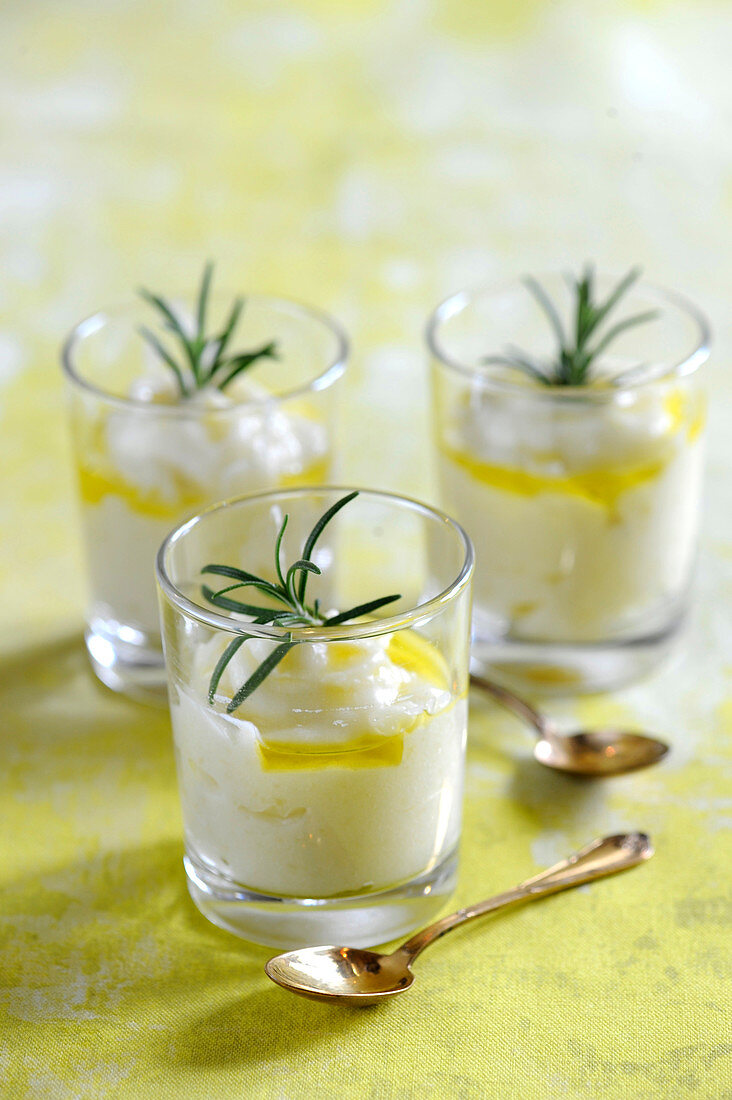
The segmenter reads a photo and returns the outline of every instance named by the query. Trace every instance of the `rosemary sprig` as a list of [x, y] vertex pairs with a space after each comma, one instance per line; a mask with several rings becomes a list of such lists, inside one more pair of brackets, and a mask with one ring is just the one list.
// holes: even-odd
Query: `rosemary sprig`
[[[200, 572], [228, 578], [234, 582], [216, 591], [204, 584], [202, 588], [203, 597], [215, 607], [247, 615], [257, 624], [270, 624], [288, 628], [299, 626], [334, 626], [371, 613], [401, 598], [399, 593], [380, 597], [328, 616], [322, 613], [317, 597], [310, 605], [305, 599], [309, 574], [321, 575], [321, 570], [312, 560], [313, 551], [324, 529], [339, 511], [359, 494], [354, 490], [334, 503], [317, 521], [304, 544], [301, 557], [286, 568], [282, 561], [282, 543], [289, 517], [285, 515], [276, 539], [274, 557], [275, 580], [269, 580], [242, 569], [224, 564], [208, 564]], [[227, 713], [232, 713], [248, 698], [296, 644], [290, 635], [274, 648], [227, 704]], [[214, 669], [209, 685], [208, 701], [213, 704], [218, 686], [226, 667], [244, 642], [255, 635], [243, 634], [233, 639], [223, 652]], [[279, 604], [275, 607], [264, 607], [242, 602], [227, 595], [234, 590], [252, 588]]]
[[658, 314], [658, 310], [650, 310], [627, 317], [609, 328], [600, 336], [598, 331], [610, 313], [641, 275], [640, 268], [632, 268], [610, 293], [604, 302], [595, 302], [594, 269], [587, 264], [579, 280], [567, 275], [567, 281], [574, 295], [574, 315], [566, 332], [557, 308], [541, 284], [534, 277], [528, 276], [521, 280], [544, 312], [555, 334], [558, 346], [555, 359], [546, 364], [510, 344], [502, 354], [487, 356], [483, 363], [506, 365], [519, 370], [541, 384], [548, 386], [581, 386], [590, 383], [594, 365], [607, 346], [626, 329], [654, 319]]
[[222, 330], [214, 335], [206, 335], [206, 321], [214, 266], [210, 262], [205, 265], [197, 300], [195, 334], [188, 334], [170, 303], [164, 298], [143, 288], [138, 291], [141, 297], [159, 313], [163, 329], [173, 335], [183, 361], [178, 360], [154, 332], [146, 326], [140, 326], [139, 332], [161, 359], [174, 372], [181, 398], [187, 398], [204, 387], [213, 387], [222, 391], [240, 374], [261, 358], [277, 358], [277, 346], [273, 340], [256, 349], [227, 356], [226, 352], [244, 308], [244, 299], [236, 298]]

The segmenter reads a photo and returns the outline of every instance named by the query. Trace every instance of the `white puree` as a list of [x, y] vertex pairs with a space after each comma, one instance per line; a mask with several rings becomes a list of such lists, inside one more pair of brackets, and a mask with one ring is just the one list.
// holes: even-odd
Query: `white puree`
[[[289, 415], [276, 406], [244, 406], [234, 411], [234, 404], [261, 394], [242, 380], [226, 395], [217, 390], [204, 390], [190, 399], [190, 405], [200, 407], [200, 416], [165, 417], [164, 404], [176, 401], [173, 379], [140, 380], [131, 388], [130, 397], [151, 402], [151, 413], [113, 410], [100, 424], [95, 446], [81, 455], [81, 489], [95, 614], [157, 635], [159, 629], [153, 560], [163, 539], [175, 525], [204, 504], [258, 490], [280, 487], [290, 479], [324, 470], [316, 479], [323, 480], [327, 455], [326, 428], [303, 417]], [[207, 409], [232, 408], [231, 416], [207, 415]]]
[[465, 525], [476, 546], [475, 600], [479, 608], [509, 625], [513, 636], [561, 641], [605, 639], [637, 626], [650, 614], [662, 615], [664, 603], [681, 596], [689, 578], [694, 550], [700, 489], [702, 409], [676, 387], [637, 393], [632, 403], [622, 403], [623, 394], [614, 403], [564, 407], [532, 398], [474, 393], [441, 441], [440, 469], [444, 506]]
[[207, 703], [208, 680], [225, 640], [215, 639], [198, 651], [190, 689], [174, 691], [171, 706], [187, 845], [205, 865], [238, 883], [268, 894], [323, 898], [387, 887], [417, 876], [438, 864], [457, 844], [460, 828], [467, 701], [450, 695], [438, 653], [411, 632], [401, 632], [391, 644], [388, 638], [297, 645], [232, 717], [222, 707], [272, 648], [271, 642], [258, 639], [244, 643], [221, 681], [216, 708]]

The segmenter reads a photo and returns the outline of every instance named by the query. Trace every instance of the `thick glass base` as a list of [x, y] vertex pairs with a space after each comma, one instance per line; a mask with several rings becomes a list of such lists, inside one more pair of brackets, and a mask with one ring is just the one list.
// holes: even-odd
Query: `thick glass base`
[[453, 892], [457, 877], [457, 852], [453, 851], [445, 860], [424, 875], [386, 890], [353, 896], [318, 899], [280, 897], [262, 894], [238, 885], [215, 874], [189, 853], [184, 860], [190, 894], [199, 911], [215, 925], [258, 944], [284, 949], [313, 945], [334, 944], [358, 947], [370, 947], [403, 936], [433, 919]]
[[670, 657], [675, 650], [683, 620], [679, 618], [661, 631], [639, 638], [593, 643], [532, 642], [513, 639], [509, 637], [481, 636], [480, 619], [477, 615], [471, 645], [471, 669], [517, 691], [526, 690], [548, 695], [561, 695], [612, 690], [647, 676]]
[[136, 629], [119, 624], [92, 619], [85, 632], [85, 640], [93, 670], [100, 681], [111, 689], [142, 701], [165, 706], [167, 702], [167, 682], [160, 637], [147, 635]]

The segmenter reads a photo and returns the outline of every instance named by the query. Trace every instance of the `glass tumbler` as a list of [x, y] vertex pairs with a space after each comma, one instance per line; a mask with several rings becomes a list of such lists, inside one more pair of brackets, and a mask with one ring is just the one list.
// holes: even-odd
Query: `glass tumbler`
[[[698, 539], [705, 407], [699, 372], [709, 353], [709, 329], [696, 307], [677, 294], [639, 283], [624, 299], [616, 319], [653, 310], [654, 319], [628, 328], [606, 350], [593, 383], [582, 386], [544, 385], [517, 370], [484, 362], [512, 345], [548, 362], [552, 358], [554, 334], [526, 286], [519, 284], [463, 291], [445, 300], [431, 316], [426, 334], [431, 355], [434, 435], [442, 504], [467, 528], [476, 548], [473, 656], [477, 669], [490, 669], [511, 685], [561, 691], [606, 689], [646, 673], [667, 653], [687, 610]], [[566, 282], [558, 276], [540, 280], [565, 317], [573, 307]]]
[[[200, 911], [214, 923], [250, 940], [279, 947], [339, 941], [360, 946], [386, 941], [431, 918], [454, 888], [460, 832], [466, 731], [472, 548], [462, 529], [447, 516], [411, 499], [366, 490], [341, 509], [321, 534], [311, 558], [321, 573], [307, 576], [308, 596], [329, 618], [388, 594], [399, 597], [377, 613], [347, 621], [304, 626], [257, 622], [230, 602], [234, 599], [261, 606], [267, 594], [250, 586], [224, 595], [225, 609], [212, 604], [201, 589], [213, 579], [200, 571], [210, 564], [225, 565], [276, 582], [275, 545], [285, 517], [289, 518], [280, 547], [283, 563], [296, 563], [313, 523], [348, 491], [320, 487], [268, 493], [222, 503], [188, 521], [166, 538], [157, 560], [161, 615], [185, 839], [185, 866], [190, 894]], [[263, 663], [276, 661], [245, 701], [237, 703], [237, 693]], [[233, 582], [220, 575], [221, 589]]]
[[[204, 402], [196, 398], [160, 401], [158, 387], [171, 379], [171, 372], [150, 349], [139, 330], [152, 319], [144, 302], [86, 318], [73, 330], [64, 347], [62, 361], [67, 383], [88, 574], [86, 642], [94, 673], [110, 688], [144, 698], [165, 699], [165, 672], [161, 646], [154, 572], [155, 555], [165, 535], [185, 517], [220, 499], [262, 489], [321, 483], [330, 477], [337, 382], [346, 367], [347, 341], [332, 319], [305, 306], [283, 299], [249, 294], [232, 346], [236, 350], [275, 341], [278, 358], [262, 360], [241, 375], [233, 398], [216, 393]], [[209, 309], [211, 320], [220, 330], [232, 299], [215, 295]]]

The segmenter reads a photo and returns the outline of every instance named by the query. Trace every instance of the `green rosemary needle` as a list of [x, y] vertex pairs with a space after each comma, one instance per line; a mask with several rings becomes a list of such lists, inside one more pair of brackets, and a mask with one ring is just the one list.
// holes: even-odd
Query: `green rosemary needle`
[[[282, 561], [282, 542], [290, 516], [285, 515], [275, 543], [274, 560], [275, 580], [269, 580], [237, 567], [221, 564], [208, 564], [200, 572], [227, 578], [234, 582], [216, 591], [204, 584], [201, 591], [205, 599], [217, 608], [248, 615], [254, 624], [269, 624], [287, 628], [302, 626], [335, 626], [371, 613], [401, 598], [398, 593], [373, 599], [344, 611], [325, 615], [320, 608], [320, 600], [316, 598], [311, 605], [305, 599], [308, 579], [311, 574], [320, 575], [321, 571], [312, 560], [312, 553], [324, 529], [341, 509], [359, 495], [356, 490], [337, 501], [318, 519], [304, 544], [301, 557], [286, 568]], [[296, 643], [290, 634], [276, 646], [228, 702], [227, 713], [232, 713], [254, 692]], [[225, 669], [243, 643], [256, 635], [242, 634], [233, 639], [226, 648], [216, 664], [209, 683], [208, 701], [213, 704], [218, 686]], [[232, 591], [249, 587], [266, 596], [278, 606], [264, 607], [243, 602], [228, 595]]]
[[558, 310], [542, 285], [534, 277], [528, 276], [521, 280], [544, 312], [555, 334], [558, 346], [555, 359], [545, 364], [518, 348], [509, 345], [502, 354], [488, 356], [482, 360], [487, 365], [499, 364], [518, 369], [539, 383], [548, 386], [580, 386], [589, 384], [593, 379], [592, 369], [609, 344], [627, 329], [656, 318], [659, 311], [651, 310], [630, 316], [616, 323], [601, 335], [598, 331], [620, 300], [641, 275], [640, 268], [632, 268], [610, 293], [604, 302], [595, 301], [594, 269], [587, 264], [579, 280], [569, 275], [567, 280], [574, 297], [574, 316], [566, 331]]
[[210, 262], [205, 265], [197, 300], [196, 310], [195, 333], [189, 336], [169, 301], [143, 288], [138, 291], [139, 295], [159, 313], [163, 329], [175, 338], [182, 359], [178, 360], [155, 333], [146, 326], [139, 327], [140, 334], [175, 375], [181, 397], [185, 399], [204, 387], [213, 387], [222, 391], [241, 373], [261, 358], [277, 358], [276, 342], [269, 342], [256, 349], [231, 355], [225, 354], [234, 333], [244, 307], [244, 299], [236, 298], [222, 330], [214, 335], [206, 335], [206, 323], [213, 272], [213, 266]]

